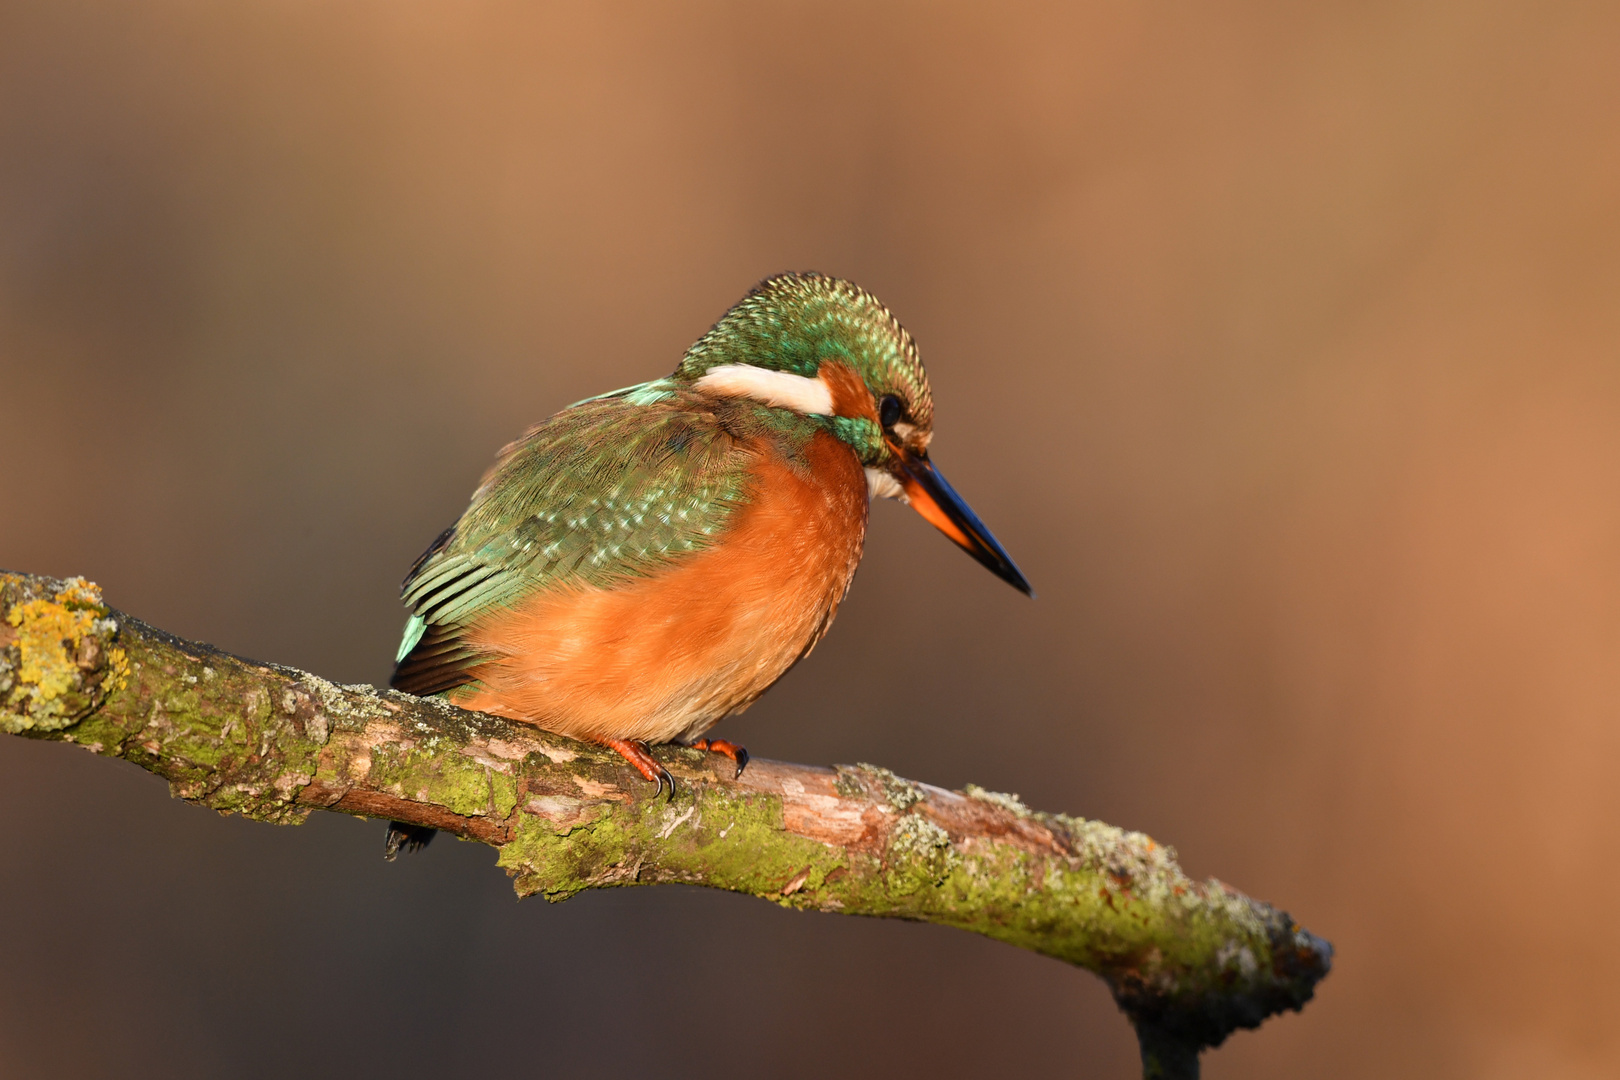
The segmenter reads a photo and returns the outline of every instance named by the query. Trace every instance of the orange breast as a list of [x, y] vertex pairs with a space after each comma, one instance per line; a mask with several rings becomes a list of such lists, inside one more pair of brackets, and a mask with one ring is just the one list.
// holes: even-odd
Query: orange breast
[[721, 717], [744, 709], [806, 653], [826, 630], [849, 585], [862, 553], [868, 505], [864, 472], [850, 448], [823, 433], [808, 447], [808, 469], [785, 462], [763, 441], [754, 445], [753, 496], [715, 545], [660, 574], [607, 589], [552, 589], [475, 627], [468, 643], [494, 657], [475, 670], [480, 683], [450, 695], [457, 703], [579, 738], [666, 741], [694, 738]]

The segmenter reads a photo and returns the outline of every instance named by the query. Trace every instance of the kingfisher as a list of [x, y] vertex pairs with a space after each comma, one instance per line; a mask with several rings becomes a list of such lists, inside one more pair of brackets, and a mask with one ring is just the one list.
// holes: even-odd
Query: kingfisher
[[[826, 633], [861, 561], [871, 498], [892, 498], [909, 505], [975, 559], [1028, 596], [1032, 589], [1010, 556], [929, 460], [934, 414], [929, 384], [913, 338], [875, 296], [850, 282], [815, 273], [795, 273], [763, 280], [686, 351], [672, 375], [581, 401], [536, 424], [501, 451], [460, 518], [412, 564], [401, 590], [409, 615], [390, 682], [393, 687], [613, 748], [662, 793], [674, 780], [647, 747], [672, 742], [724, 754], [740, 776], [749, 758], [743, 746], [704, 735], [718, 720], [745, 710], [811, 650]], [[395, 824], [388, 852], [421, 845], [432, 832]]]

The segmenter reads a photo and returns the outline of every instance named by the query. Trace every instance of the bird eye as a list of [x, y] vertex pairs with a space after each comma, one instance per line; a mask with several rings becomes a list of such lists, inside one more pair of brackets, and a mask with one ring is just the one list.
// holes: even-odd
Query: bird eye
[[884, 395], [879, 404], [879, 417], [882, 427], [886, 429], [891, 428], [899, 421], [903, 413], [903, 407], [899, 398], [895, 394]]

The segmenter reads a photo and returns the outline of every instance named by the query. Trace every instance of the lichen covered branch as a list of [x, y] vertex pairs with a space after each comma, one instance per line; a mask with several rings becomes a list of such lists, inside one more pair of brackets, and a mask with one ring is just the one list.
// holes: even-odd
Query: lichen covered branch
[[1279, 911], [1214, 881], [1188, 880], [1171, 851], [1147, 837], [1097, 822], [1029, 810], [1015, 798], [969, 786], [959, 793], [916, 783], [873, 765], [822, 768], [755, 759], [740, 780], [716, 756], [673, 746], [654, 751], [679, 781], [675, 796], [664, 801], [618, 754], [444, 703], [364, 686], [340, 687], [300, 671], [248, 661], [161, 632], [104, 605], [94, 584], [0, 573], [0, 731], [78, 744], [164, 776], [180, 799], [266, 821], [298, 824], [315, 808], [426, 825], [492, 845], [520, 895], [562, 900], [590, 887], [681, 882], [744, 892], [784, 906], [933, 922], [970, 930], [1083, 967], [1103, 977], [1138, 1030], [1148, 1077], [1196, 1076], [1198, 1051], [1281, 1010], [1301, 1008], [1329, 968], [1332, 948]]

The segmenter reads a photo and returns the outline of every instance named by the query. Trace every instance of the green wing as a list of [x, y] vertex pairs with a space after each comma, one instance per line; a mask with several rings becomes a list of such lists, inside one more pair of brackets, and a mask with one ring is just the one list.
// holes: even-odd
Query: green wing
[[390, 685], [414, 694], [435, 694], [472, 681], [469, 671], [481, 658], [462, 641], [466, 629], [485, 615], [517, 605], [538, 591], [571, 585], [607, 586], [655, 571], [708, 546], [746, 496], [749, 456], [697, 398], [657, 382], [577, 404], [545, 421], [505, 449], [460, 520], [421, 555], [405, 580], [402, 597], [411, 612]]

